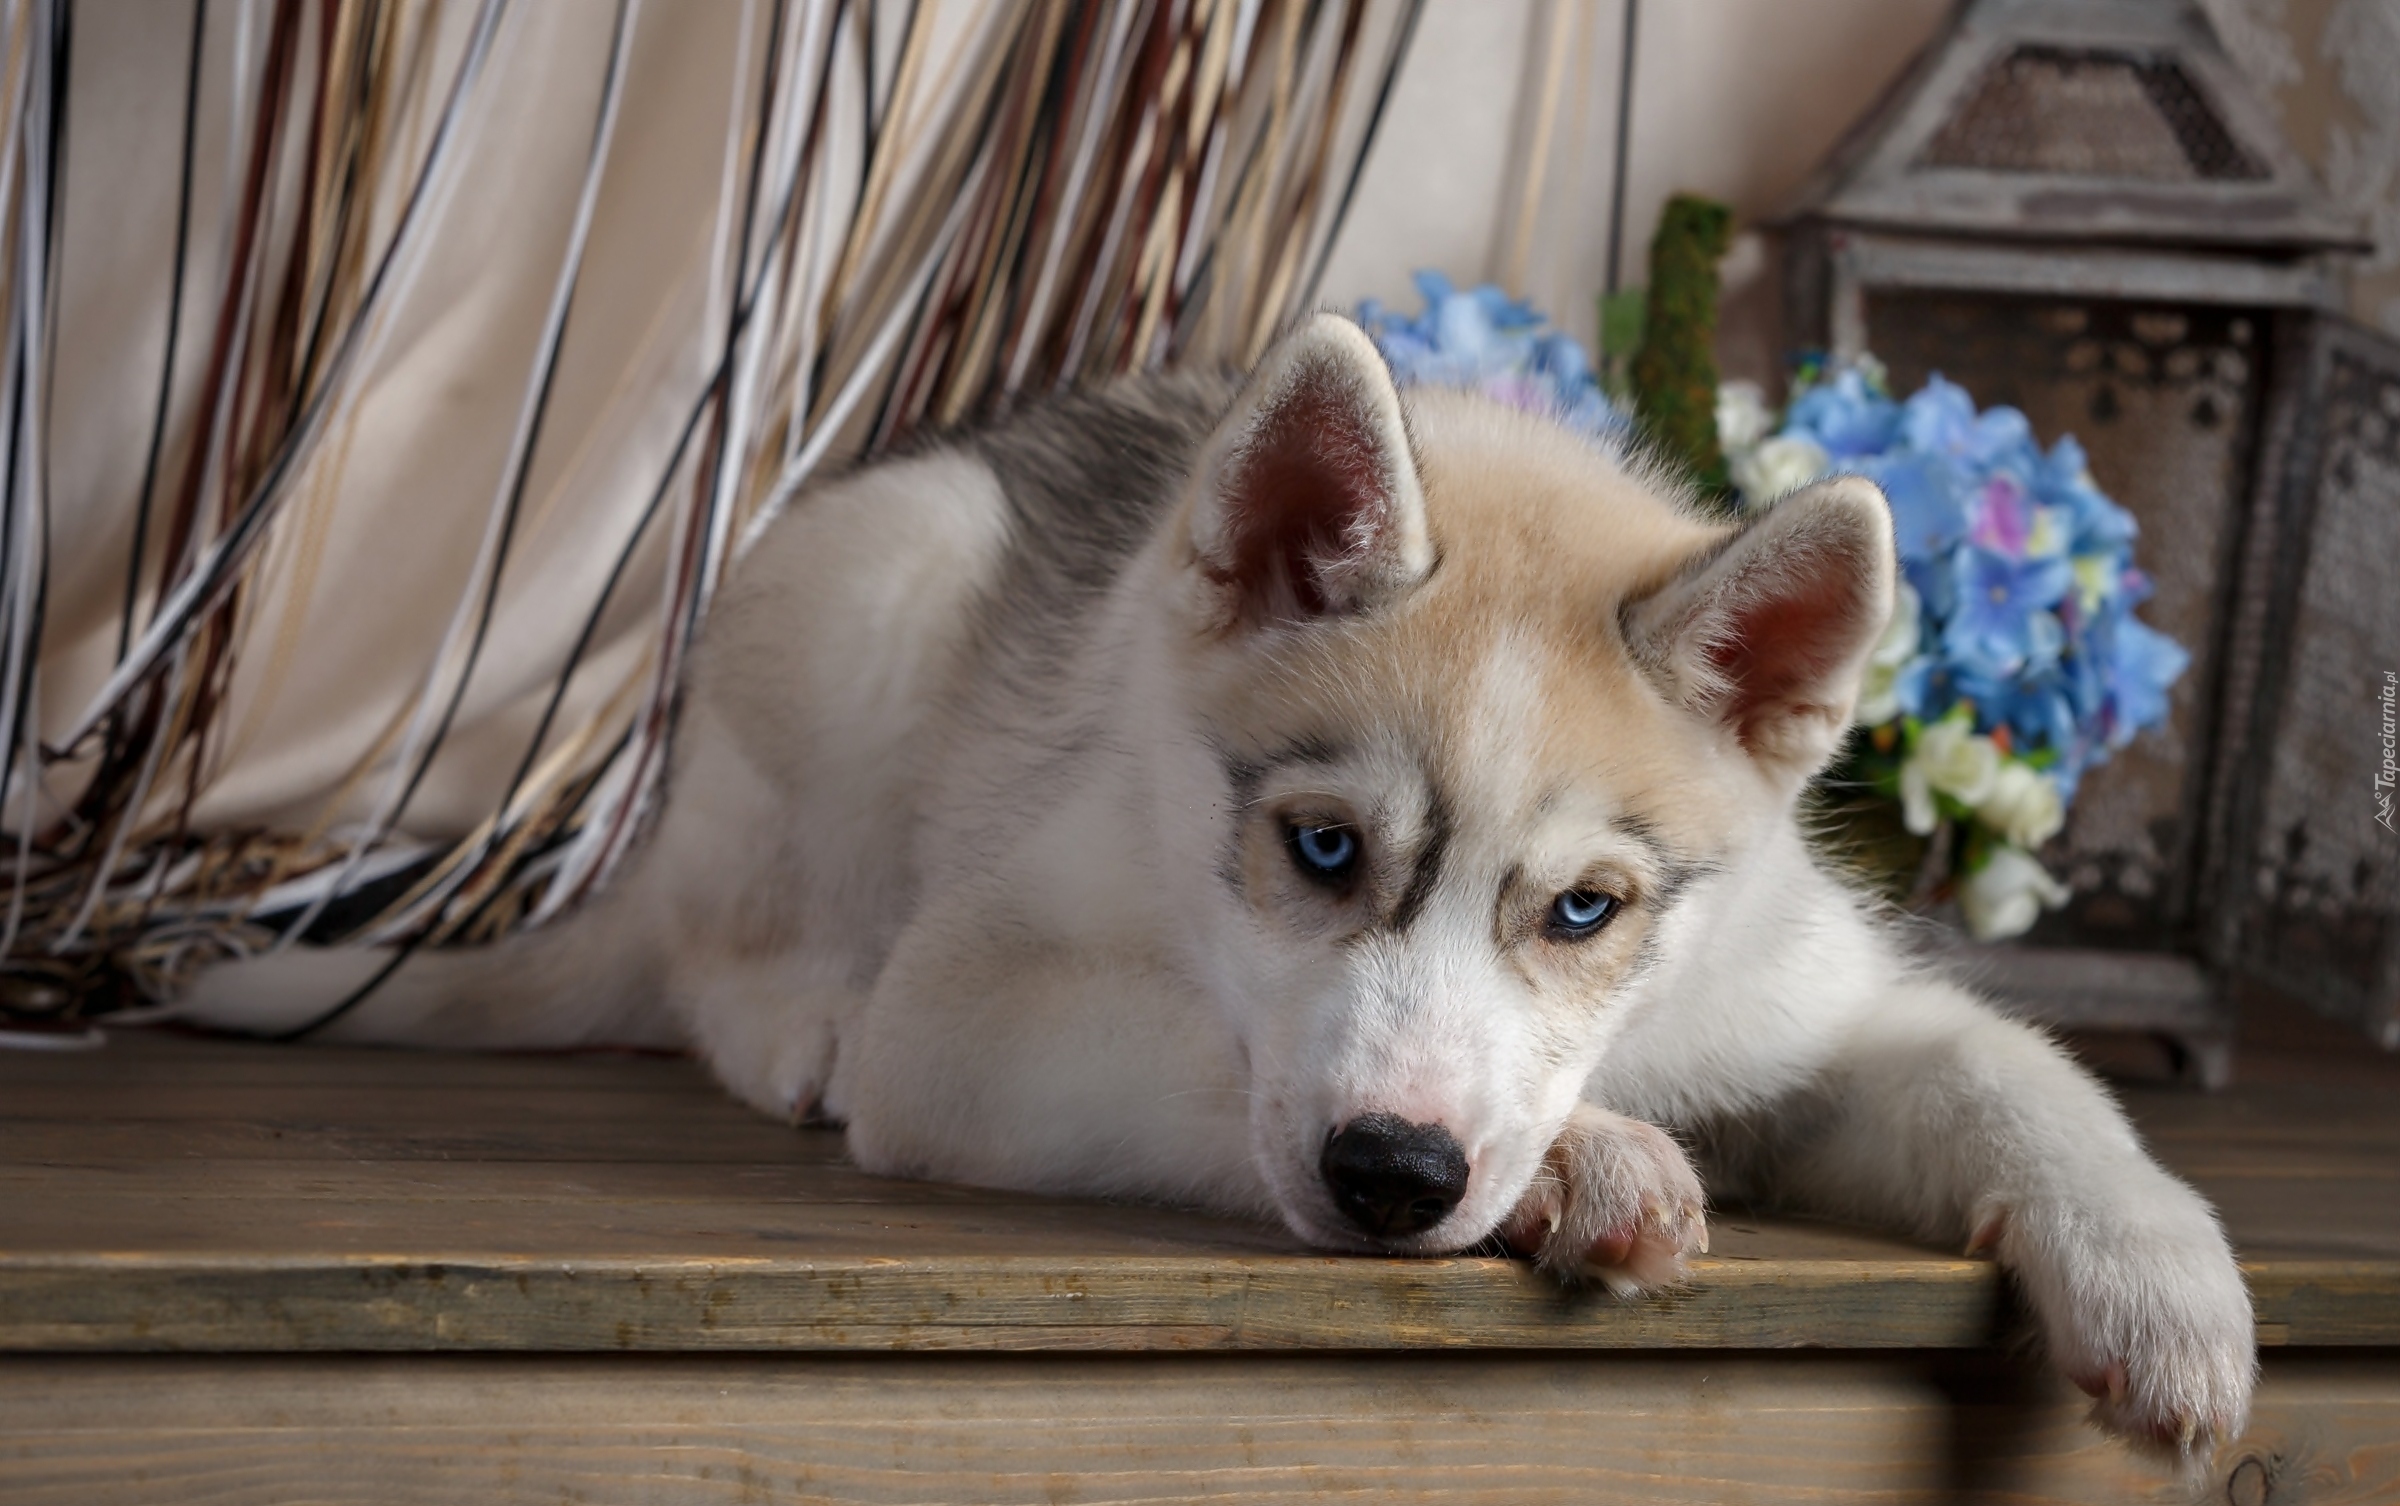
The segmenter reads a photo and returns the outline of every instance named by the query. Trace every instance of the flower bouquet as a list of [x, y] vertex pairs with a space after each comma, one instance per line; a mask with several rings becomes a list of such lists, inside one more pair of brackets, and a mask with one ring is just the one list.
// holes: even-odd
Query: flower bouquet
[[2060, 830], [2083, 775], [2168, 713], [2167, 691], [2190, 661], [2186, 650], [2133, 615], [2151, 585], [2132, 562], [2135, 520], [2099, 491], [2072, 436], [2041, 450], [2023, 413], [2002, 406], [1979, 412], [1966, 391], [1936, 375], [1907, 400], [1895, 400], [1871, 360], [1834, 367], [1812, 360], [1797, 370], [1790, 404], [1778, 420], [1751, 384], [1725, 384], [1718, 405], [1719, 437], [1744, 508], [1764, 508], [1793, 487], [1835, 471], [1862, 474], [1880, 484], [1892, 506], [1901, 571], [1892, 623], [1877, 649], [1855, 718], [1863, 730], [1841, 773], [1897, 805], [1906, 831], [1926, 842], [1922, 890], [1953, 888], [1970, 931], [1984, 940], [2019, 935], [2068, 895], [2032, 854]]
[[[2023, 414], [2005, 407], [1979, 411], [1965, 390], [1936, 376], [1907, 400], [1894, 399], [1877, 364], [1809, 361], [1795, 371], [1789, 407], [1777, 415], [1754, 384], [1729, 382], [1718, 391], [1717, 431], [1739, 507], [1752, 513], [1825, 474], [1851, 472], [1876, 480], [1892, 503], [1901, 571], [1894, 617], [1875, 653], [1856, 717], [1860, 732], [1832, 780], [1867, 795], [1913, 839], [1913, 896], [1927, 902], [1955, 895], [1969, 929], [1983, 940], [2019, 935], [2068, 894], [2033, 854], [2061, 830], [2081, 777], [2167, 713], [2167, 691], [2189, 662], [2183, 648], [2133, 615], [2151, 587], [2132, 562], [2135, 521], [2097, 488], [2071, 436], [2043, 451]], [[1583, 349], [1529, 306], [1489, 286], [1461, 292], [1437, 272], [1416, 276], [1426, 308], [1410, 318], [1369, 300], [1357, 313], [1402, 382], [1468, 387], [1599, 436], [1625, 436], [1633, 425], [1601, 391]]]

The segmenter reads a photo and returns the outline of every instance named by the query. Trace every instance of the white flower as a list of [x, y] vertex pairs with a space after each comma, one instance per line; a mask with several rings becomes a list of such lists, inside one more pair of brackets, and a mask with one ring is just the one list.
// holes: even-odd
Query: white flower
[[1853, 718], [1854, 725], [1873, 727], [1889, 722], [1901, 712], [1897, 689], [1901, 671], [1919, 655], [1923, 606], [1917, 592], [1905, 581], [1897, 582], [1893, 610], [1885, 631], [1873, 650]]
[[1830, 456], [1817, 442], [1800, 436], [1780, 435], [1768, 438], [1730, 460], [1728, 473], [1751, 507], [1762, 506], [1825, 475], [1830, 466]]
[[1774, 429], [1774, 414], [1765, 401], [1763, 391], [1756, 382], [1737, 380], [1721, 384], [1716, 393], [1715, 420], [1720, 446], [1728, 455], [1747, 450], [1767, 437]]
[[1903, 766], [1900, 779], [1904, 824], [1911, 833], [1920, 836], [1930, 836], [1938, 822], [1938, 811], [1922, 767], [1912, 760]]
[[1853, 724], [1866, 727], [1882, 726], [1902, 711], [1898, 695], [1898, 682], [1901, 666], [1871, 661], [1863, 678], [1860, 693], [1853, 716]]
[[1964, 720], [1947, 719], [1925, 728], [1902, 768], [1901, 781], [1905, 825], [1919, 836], [1931, 834], [1939, 818], [1933, 795], [1946, 793], [1971, 809], [1981, 805], [1991, 795], [2003, 758], [1989, 737], [1974, 733]]
[[2032, 855], [2018, 847], [2003, 845], [1993, 848], [1983, 866], [1966, 878], [1959, 890], [1960, 904], [1971, 933], [1979, 940], [1992, 941], [2021, 935], [2031, 927], [2043, 908], [2057, 909], [2069, 899], [2069, 891], [2045, 870]]
[[1974, 808], [1978, 819], [2017, 847], [2033, 852], [2054, 836], [2064, 825], [2065, 809], [2055, 780], [2023, 762], [2011, 760], [2001, 765], [1989, 795]]
[[1921, 636], [1922, 604], [1920, 596], [1907, 581], [1896, 581], [1893, 611], [1885, 631], [1874, 649], [1871, 662], [1878, 665], [1903, 666], [1917, 656]]

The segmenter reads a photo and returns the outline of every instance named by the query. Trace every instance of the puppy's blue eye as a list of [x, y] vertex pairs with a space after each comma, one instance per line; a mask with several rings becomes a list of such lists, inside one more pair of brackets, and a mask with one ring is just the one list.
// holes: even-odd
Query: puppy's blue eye
[[1581, 939], [1596, 933], [1614, 916], [1620, 902], [1613, 896], [1593, 890], [1576, 889], [1560, 893], [1554, 900], [1549, 913], [1549, 927], [1553, 934], [1565, 939]]
[[1355, 864], [1358, 852], [1358, 840], [1352, 829], [1341, 825], [1294, 824], [1288, 828], [1288, 842], [1296, 863], [1304, 874], [1316, 879], [1337, 882], [1347, 878]]

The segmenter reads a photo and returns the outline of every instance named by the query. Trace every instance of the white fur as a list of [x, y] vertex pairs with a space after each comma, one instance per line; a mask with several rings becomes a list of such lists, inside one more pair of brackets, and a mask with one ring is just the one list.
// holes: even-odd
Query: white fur
[[[1548, 1266], [1632, 1289], [1670, 1279], [1705, 1238], [1691, 1166], [1652, 1123], [1695, 1136], [1722, 1186], [1955, 1244], [1992, 1235], [2068, 1372], [2102, 1389], [2104, 1423], [2180, 1443], [2240, 1426], [2254, 1369], [2250, 1307], [2208, 1207], [2149, 1158], [2108, 1096], [2044, 1038], [1917, 967], [1804, 847], [1792, 808], [1849, 708], [1892, 571], [1878, 497], [1855, 483], [1789, 499], [1775, 527], [1707, 555], [1627, 616], [1627, 704], [1689, 740], [1660, 789], [1715, 845], [1678, 894], [1657, 847], [1627, 834], [1633, 745], [1580, 749], [1575, 780], [1543, 772], [1564, 646], [1531, 629], [1495, 630], [1472, 656], [1369, 696], [1375, 662], [1311, 671], [1308, 646], [1351, 621], [1240, 626], [1224, 608], [1227, 507], [1213, 489], [1291, 373], [1331, 362], [1354, 418], [1390, 461], [1388, 505], [1329, 563], [1395, 600], [1440, 584], [1399, 401], [1357, 331], [1320, 320], [1286, 349], [1194, 467], [1197, 479], [1086, 616], [1040, 695], [995, 684], [971, 648], [1015, 526], [995, 472], [971, 447], [938, 450], [827, 485], [768, 536], [711, 621], [683, 718], [672, 797], [637, 866], [580, 917], [487, 953], [417, 957], [333, 1035], [469, 1046], [685, 1040], [762, 1112], [838, 1119], [864, 1168], [1048, 1191], [1160, 1199], [1279, 1219], [1313, 1242], [1363, 1248], [1320, 1184], [1316, 1158], [1332, 1127], [1371, 1110], [1450, 1127], [1474, 1169], [1456, 1210], [1397, 1249], [1457, 1250], [1499, 1231]], [[1811, 588], [1776, 576], [1794, 538], [1878, 605], [1843, 622], [1839, 660], [1719, 736], [1702, 651], [1762, 593]], [[1334, 810], [1398, 854], [1446, 829], [1448, 847], [1411, 925], [1357, 929], [1240, 843], [1245, 823], [1276, 809]], [[1426, 398], [1410, 419], [1428, 476], [1464, 453], [1525, 456], [1520, 489], [1615, 495], [1642, 484], [1613, 461], [1512, 415]], [[1625, 892], [1647, 951], [1584, 994], [1556, 983], [1570, 957], [1507, 929], [1509, 883], [1535, 898], [1584, 882]], [[187, 1004], [194, 1018], [247, 1026], [300, 1019], [374, 959], [298, 953], [210, 973]], [[1223, 708], [1341, 703], [1339, 746], [1261, 769], [1245, 808], [1228, 805], [1223, 742], [1256, 731]], [[1720, 538], [1652, 501], [1625, 537]], [[1451, 717], [1442, 810], [1425, 760], [1436, 711]]]

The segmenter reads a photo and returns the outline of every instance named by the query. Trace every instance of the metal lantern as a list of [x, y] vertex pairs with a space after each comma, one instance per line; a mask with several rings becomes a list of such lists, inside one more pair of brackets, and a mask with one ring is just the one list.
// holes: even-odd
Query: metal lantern
[[2270, 415], [2302, 385], [2312, 327], [2342, 296], [2341, 255], [2366, 248], [2363, 232], [2316, 184], [2234, 69], [2205, 18], [2188, 0], [1966, 0], [1906, 75], [1841, 145], [1787, 222], [1787, 309], [1798, 344], [1879, 356], [1902, 391], [1939, 371], [1985, 403], [2021, 408], [2043, 440], [2077, 434], [2104, 489], [2140, 520], [2139, 561], [2157, 585], [2144, 617], [2185, 644], [2194, 661], [2173, 692], [2169, 720], [2084, 779], [2067, 828], [2042, 855], [2074, 894], [2027, 942], [1987, 957], [1992, 986], [2052, 1022], [2154, 1029], [2177, 1044], [2194, 1076], [2222, 1081], [2230, 1033], [2222, 976], [2200, 962], [2226, 959], [2230, 865], [2247, 845], [2234, 825], [2256, 806], [2222, 756], [2222, 728], [2254, 729], [2274, 570], [2243, 565], [2275, 550], [2271, 513], [2282, 491], [2261, 469]]

